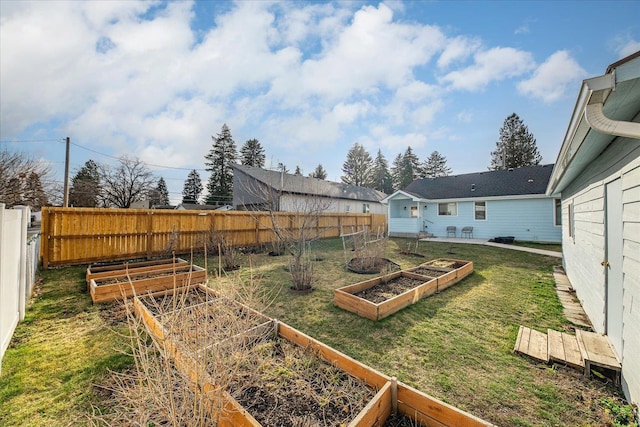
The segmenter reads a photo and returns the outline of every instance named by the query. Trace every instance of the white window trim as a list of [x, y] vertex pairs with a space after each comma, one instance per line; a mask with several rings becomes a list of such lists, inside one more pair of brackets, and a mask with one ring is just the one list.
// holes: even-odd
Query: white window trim
[[[562, 199], [560, 198], [554, 198], [553, 207], [553, 213], [554, 211], [553, 218], [553, 223], [554, 227], [562, 227]], [[558, 224], [558, 220], [557, 215], [558, 217], [558, 211], [556, 208], [556, 203], [559, 202], [560, 204], [560, 224]]]
[[[485, 201], [474, 201], [473, 204], [474, 217], [474, 221], [487, 221], [488, 216], [487, 211], [487, 202]], [[484, 203], [484, 210], [485, 218], [483, 219], [478, 219], [476, 216], [476, 203]]]

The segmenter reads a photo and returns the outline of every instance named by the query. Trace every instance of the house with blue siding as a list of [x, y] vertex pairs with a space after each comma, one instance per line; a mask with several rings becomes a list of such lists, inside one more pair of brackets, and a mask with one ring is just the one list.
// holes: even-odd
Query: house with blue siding
[[511, 236], [520, 241], [559, 243], [562, 236], [561, 231], [560, 198], [549, 197], [545, 193], [554, 164], [543, 165], [432, 178], [417, 179], [404, 189], [397, 191], [382, 201], [388, 205], [389, 236], [414, 237], [421, 233], [427, 233], [437, 237], [470, 237], [484, 239], [507, 236]]
[[562, 198], [562, 233], [563, 263], [567, 276], [596, 332], [606, 334], [621, 363], [621, 383], [624, 394], [631, 403], [640, 405], [640, 51], [609, 65], [604, 74], [583, 81], [547, 190], [548, 196]]

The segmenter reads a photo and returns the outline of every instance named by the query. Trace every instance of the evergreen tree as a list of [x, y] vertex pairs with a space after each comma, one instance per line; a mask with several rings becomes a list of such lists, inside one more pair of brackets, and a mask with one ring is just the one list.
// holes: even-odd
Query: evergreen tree
[[410, 146], [409, 146], [404, 154], [399, 154], [394, 161], [391, 172], [393, 180], [394, 187], [396, 190], [400, 190], [406, 187], [418, 177], [420, 173], [419, 159], [413, 152]]
[[149, 200], [151, 207], [161, 205], [165, 205], [163, 206], [169, 205], [169, 195], [165, 180], [161, 177], [160, 177], [155, 188], [150, 191], [149, 196]]
[[310, 174], [309, 175], [310, 177], [325, 180], [327, 179], [327, 173], [325, 169], [323, 168], [322, 164], [319, 164], [314, 171]]
[[494, 170], [539, 165], [542, 159], [537, 148], [535, 139], [528, 129], [516, 113], [513, 113], [506, 118], [499, 132], [500, 138], [496, 143], [496, 150], [491, 152], [491, 161], [490, 170]]
[[382, 153], [379, 149], [377, 155], [373, 162], [372, 173], [371, 172], [372, 180], [372, 184], [373, 188], [386, 194], [391, 194], [393, 191], [393, 181], [386, 158], [385, 158]]
[[370, 155], [362, 145], [356, 142], [347, 154], [347, 158], [343, 165], [342, 170], [344, 174], [341, 178], [342, 182], [353, 185], [366, 187], [371, 186], [371, 170], [373, 165], [373, 161]]
[[25, 184], [24, 195], [24, 203], [33, 208], [38, 209], [49, 204], [47, 196], [43, 188], [41, 180], [39, 174], [35, 172], [31, 172], [27, 177]]
[[299, 166], [297, 164], [296, 167], [294, 174], [295, 175], [301, 176], [302, 174], [302, 172]]
[[279, 162], [277, 168], [278, 171], [280, 172], [287, 173], [289, 172], [287, 167], [286, 166], [286, 165], [281, 162]]
[[243, 145], [240, 150], [240, 160], [242, 165], [263, 168], [265, 164], [265, 152], [259, 141], [256, 139], [251, 139], [246, 141]]
[[77, 172], [71, 181], [71, 186], [69, 190], [69, 205], [77, 207], [98, 207], [100, 199], [101, 185], [100, 173], [98, 165], [92, 160], [88, 160]]
[[199, 203], [200, 196], [202, 192], [203, 187], [199, 173], [194, 169], [189, 173], [186, 181], [185, 181], [182, 193], [183, 197], [182, 202], [185, 203], [195, 204]]
[[395, 190], [402, 190], [402, 177], [403, 157], [401, 152], [395, 158], [392, 164], [391, 170], [390, 170], [392, 178], [393, 188]]
[[433, 151], [429, 157], [423, 164], [421, 172], [421, 177], [426, 178], [434, 178], [438, 177], [447, 176], [451, 174], [452, 170], [447, 165], [447, 161], [445, 157], [441, 155], [438, 151]]
[[232, 189], [233, 185], [233, 176], [231, 164], [235, 162], [237, 158], [237, 149], [228, 127], [224, 124], [220, 132], [213, 140], [213, 145], [210, 151], [205, 157], [206, 170], [212, 173], [207, 184], [208, 193], [206, 200], [206, 204], [217, 204], [230, 201], [233, 195]]

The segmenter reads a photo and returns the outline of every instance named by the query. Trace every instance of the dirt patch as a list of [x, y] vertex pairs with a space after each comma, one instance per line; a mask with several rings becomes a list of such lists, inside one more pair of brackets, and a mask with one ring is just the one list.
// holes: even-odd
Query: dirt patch
[[99, 316], [107, 325], [111, 326], [115, 326], [127, 323], [127, 311], [125, 305], [122, 301], [115, 301], [99, 305]]
[[384, 271], [389, 272], [399, 270], [400, 266], [396, 263], [386, 258], [368, 257], [357, 257], [351, 259], [347, 264], [347, 268], [351, 271], [361, 274], [369, 274], [380, 273]]
[[313, 350], [301, 348], [282, 339], [275, 339], [257, 345], [251, 352], [252, 354], [241, 367], [230, 386], [231, 393], [246, 410], [264, 426], [334, 426], [347, 425], [366, 405], [377, 392], [362, 381], [351, 376], [321, 359]]
[[418, 286], [424, 283], [425, 281], [403, 276], [400, 277], [386, 281], [384, 281], [372, 287], [356, 293], [354, 295], [372, 302], [375, 303], [380, 303], [392, 298]]

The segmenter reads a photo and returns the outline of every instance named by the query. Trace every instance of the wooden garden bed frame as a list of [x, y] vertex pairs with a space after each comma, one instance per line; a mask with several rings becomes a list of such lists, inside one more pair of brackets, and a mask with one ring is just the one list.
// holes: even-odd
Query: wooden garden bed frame
[[[261, 316], [266, 320], [256, 328], [270, 329], [274, 335], [303, 348], [312, 348], [322, 359], [352, 376], [362, 380], [368, 385], [378, 391], [365, 407], [348, 425], [348, 427], [381, 427], [392, 412], [398, 412], [426, 426], [493, 426], [491, 424], [406, 385], [361, 363], [282, 322], [269, 318], [246, 306], [236, 302], [232, 302]], [[198, 378], [194, 356], [186, 353], [181, 343], [174, 339], [162, 323], [144, 303], [144, 297], [136, 296], [133, 301], [135, 314], [142, 320], [151, 336], [160, 344], [165, 356], [171, 359], [177, 368], [195, 383], [204, 384], [202, 390], [211, 402], [210, 408], [214, 417], [219, 414], [214, 403], [222, 392], [222, 401], [219, 425], [226, 427], [240, 426], [258, 427], [262, 425], [226, 391], [218, 391], [211, 378]], [[203, 285], [191, 285], [185, 288], [153, 294], [148, 296], [166, 295], [196, 289], [216, 296], [212, 290]], [[256, 330], [255, 326], [249, 330], [249, 335]]]
[[[339, 288], [334, 291], [334, 304], [339, 307], [375, 321], [385, 318], [420, 300], [443, 290], [457, 283], [473, 272], [473, 262], [467, 261], [439, 258], [441, 259], [432, 260], [410, 269], [403, 270]], [[355, 295], [359, 292], [371, 288], [384, 282], [392, 280], [401, 276], [422, 280], [424, 283], [380, 303], [375, 303]], [[435, 277], [414, 273], [423, 266], [443, 273]], [[449, 267], [438, 267], [437, 264], [447, 263], [461, 265], [457, 268]]]
[[145, 272], [175, 267], [181, 267], [189, 265], [187, 261], [181, 258], [164, 258], [153, 260], [138, 260], [116, 263], [104, 263], [92, 264], [87, 267], [86, 274], [87, 289], [90, 290], [90, 283], [92, 279], [98, 279], [102, 278], [126, 276], [128, 274], [139, 272]]
[[[93, 274], [105, 274], [100, 277], [90, 279], [88, 284], [93, 303], [102, 303], [146, 293], [182, 287], [192, 284], [207, 283], [207, 273], [204, 268], [187, 263], [183, 259], [180, 264], [164, 264], [136, 267], [136, 271], [128, 270], [114, 270], [108, 276], [105, 271]], [[118, 279], [119, 283], [108, 283]]]

